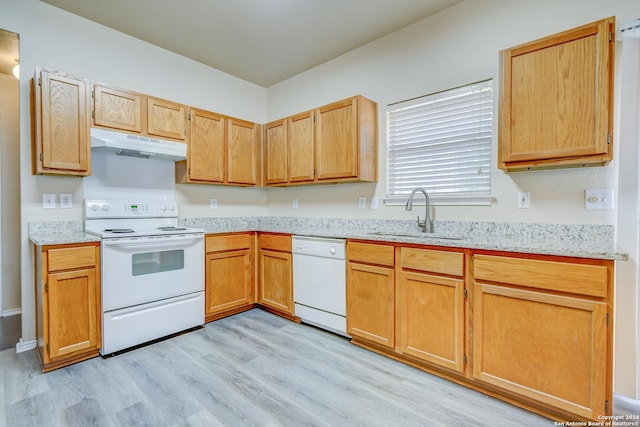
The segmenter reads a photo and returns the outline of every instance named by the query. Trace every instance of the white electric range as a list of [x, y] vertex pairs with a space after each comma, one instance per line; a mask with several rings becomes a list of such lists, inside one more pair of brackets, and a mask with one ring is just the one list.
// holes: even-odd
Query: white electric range
[[179, 226], [177, 203], [172, 201], [85, 200], [85, 231], [101, 237], [102, 346], [100, 351], [102, 355], [108, 355], [143, 343], [204, 324], [204, 230]]

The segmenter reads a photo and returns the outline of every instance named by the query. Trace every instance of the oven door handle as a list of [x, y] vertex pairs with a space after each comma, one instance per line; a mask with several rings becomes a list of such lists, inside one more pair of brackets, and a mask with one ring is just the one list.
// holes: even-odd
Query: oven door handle
[[102, 240], [102, 245], [115, 247], [119, 246], [134, 247], [140, 247], [169, 245], [173, 245], [177, 243], [203, 241], [203, 234], [195, 234], [197, 235], [163, 236], [156, 236], [142, 239], [136, 238], [128, 238], [106, 239]]

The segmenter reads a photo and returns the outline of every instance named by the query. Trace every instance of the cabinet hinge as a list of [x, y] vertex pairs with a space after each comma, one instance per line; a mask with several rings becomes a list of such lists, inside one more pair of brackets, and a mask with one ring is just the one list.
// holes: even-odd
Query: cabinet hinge
[[39, 77], [38, 76], [37, 81], [38, 86], [42, 86], [41, 82], [41, 78]]
[[605, 414], [608, 414], [609, 412], [609, 401], [607, 400], [605, 400]]
[[609, 43], [611, 43], [613, 39], [613, 35], [611, 31], [608, 34], [608, 39]]
[[48, 342], [47, 341], [46, 346], [47, 353], [50, 353], [50, 343]]
[[43, 161], [43, 155], [41, 152], [39, 155], [39, 160], [42, 161]]
[[187, 119], [190, 121], [191, 119], [191, 113], [188, 113]]
[[609, 326], [610, 317], [608, 313], [606, 315], [606, 326]]
[[607, 143], [609, 146], [611, 138], [611, 134], [609, 132], [607, 135]]
[[48, 292], [48, 283], [45, 283], [44, 286], [45, 292]]
[[95, 119], [95, 110], [93, 110], [92, 113], [92, 118]]
[[467, 363], [467, 355], [463, 355], [463, 365], [466, 365]]
[[466, 288], [464, 288], [463, 291], [463, 298], [465, 298], [466, 299], [468, 295], [468, 292]]

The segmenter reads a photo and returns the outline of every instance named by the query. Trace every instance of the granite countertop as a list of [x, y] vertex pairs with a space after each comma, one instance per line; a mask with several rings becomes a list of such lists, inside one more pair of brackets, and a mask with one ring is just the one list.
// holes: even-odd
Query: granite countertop
[[[434, 234], [419, 232], [414, 221], [395, 220], [316, 218], [282, 217], [234, 217], [230, 218], [185, 218], [180, 220], [180, 225], [204, 229], [205, 233], [218, 233], [251, 231], [274, 232], [305, 236], [344, 238], [448, 247], [489, 250], [612, 260], [628, 260], [628, 254], [616, 245], [614, 227], [609, 225], [571, 224], [543, 224], [439, 221], [434, 224]], [[29, 238], [35, 245], [44, 245], [100, 241], [99, 237], [82, 232], [82, 221], [29, 222]]]

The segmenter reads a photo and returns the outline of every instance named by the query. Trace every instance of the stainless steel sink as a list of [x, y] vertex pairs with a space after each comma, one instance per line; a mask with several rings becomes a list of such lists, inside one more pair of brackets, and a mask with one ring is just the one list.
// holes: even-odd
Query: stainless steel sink
[[377, 231], [367, 233], [367, 234], [380, 236], [399, 237], [404, 237], [422, 239], [432, 239], [455, 240], [462, 240], [468, 238], [465, 236], [455, 235], [435, 233], [401, 233], [391, 232]]

